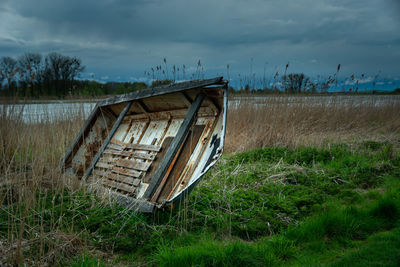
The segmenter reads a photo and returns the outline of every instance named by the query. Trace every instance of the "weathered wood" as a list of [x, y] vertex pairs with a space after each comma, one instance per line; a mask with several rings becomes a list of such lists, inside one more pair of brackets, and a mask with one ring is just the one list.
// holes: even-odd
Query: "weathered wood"
[[151, 165], [150, 169], [145, 175], [142, 182], [149, 183], [156, 172], [160, 164], [165, 156], [168, 149], [173, 139], [173, 137], [166, 137], [163, 142], [161, 146], [162, 147], [161, 151], [157, 154], [157, 158], [156, 159]]
[[122, 175], [114, 173], [109, 173], [107, 176], [109, 179], [124, 183], [129, 184], [135, 186], [137, 186], [140, 182], [140, 180], [132, 177], [129, 177]]
[[125, 148], [121, 146], [110, 142], [107, 147], [109, 149], [113, 149], [117, 151], [121, 151]]
[[125, 175], [130, 176], [137, 178], [140, 177], [140, 176], [142, 172], [134, 170], [121, 168], [115, 166], [111, 168], [112, 171], [116, 173]]
[[138, 144], [126, 143], [116, 140], [113, 139], [111, 144], [116, 145], [114, 146], [119, 146], [122, 148], [129, 148], [137, 150], [153, 151], [157, 152], [160, 151], [161, 147], [156, 145]]
[[153, 160], [155, 159], [155, 155], [139, 152], [133, 151], [135, 152], [123, 151], [117, 151], [109, 149], [107, 149], [102, 153], [106, 154], [110, 154], [119, 156], [123, 156], [132, 157], [140, 159]]
[[110, 172], [102, 171], [104, 170], [99, 170], [95, 168], [93, 171], [93, 174], [101, 177], [107, 177], [109, 173]]
[[120, 125], [123, 119], [128, 112], [132, 104], [132, 102], [128, 102], [116, 121], [113, 126], [107, 137], [104, 141], [102, 145], [97, 153], [93, 159], [89, 167], [86, 171], [85, 175], [84, 175], [82, 179], [86, 181], [100, 157], [103, 152], [109, 143], [116, 131]]
[[137, 144], [127, 144], [126, 146], [127, 148], [131, 148], [137, 150], [141, 150], [152, 151], [159, 152], [161, 148], [160, 146], [154, 145]]
[[192, 101], [189, 97], [185, 92], [181, 92], [180, 95], [182, 96], [181, 98], [182, 100], [189, 109], [190, 105], [191, 107]]
[[179, 148], [172, 161], [165, 173], [158, 187], [157, 187], [150, 200], [152, 202], [156, 202], [157, 199], [163, 187], [171, 172], [175, 165], [176, 161], [178, 158], [182, 148], [183, 144], [179, 147]]
[[99, 110], [99, 107], [97, 103], [96, 105], [85, 122], [83, 126], [74, 140], [67, 150], [64, 157], [62, 159], [59, 164], [59, 168], [63, 168], [71, 156], [73, 151], [83, 137], [85, 133], [89, 130], [89, 126], [94, 123], [94, 121]]
[[115, 188], [129, 193], [135, 193], [136, 189], [136, 187], [128, 185], [114, 181], [106, 179], [102, 179], [101, 182], [103, 185], [107, 185], [107, 186]]
[[103, 107], [101, 108], [100, 109], [101, 113], [104, 113], [108, 116], [112, 118], [114, 119], [112, 120], [116, 120], [117, 119], [117, 115], [112, 111], [113, 110], [107, 107]]
[[166, 181], [164, 187], [161, 183], [159, 187], [158, 187], [156, 192], [153, 197], [154, 201], [161, 203], [165, 200], [175, 186], [177, 182], [189, 160], [204, 130], [205, 125], [195, 125], [192, 129], [188, 135], [188, 137], [184, 143], [182, 149], [175, 165], [169, 176]]
[[143, 102], [144, 101], [138, 100], [136, 101], [135, 102], [135, 103], [140, 110], [143, 111], [141, 112], [146, 114], [150, 112], [146, 106]]
[[[146, 116], [142, 114], [144, 113], [139, 114], [129, 115], [126, 116], [125, 121], [134, 121], [132, 122], [138, 121], [143, 122], [141, 121], [156, 120], [167, 120], [171, 117], [173, 117], [173, 119], [184, 119], [187, 113], [188, 108], [182, 108], [180, 109], [176, 109], [164, 111], [161, 111], [149, 113]], [[199, 109], [198, 113], [198, 117], [216, 117], [216, 115], [214, 111], [207, 105], [208, 106], [203, 106]]]
[[143, 128], [139, 137], [135, 142], [137, 143], [141, 143], [140, 142], [148, 128], [150, 124], [150, 120], [148, 119], [144, 127]]
[[151, 162], [141, 162], [134, 160], [123, 159], [119, 159], [114, 163], [118, 166], [144, 171], [147, 171], [151, 164]]
[[110, 196], [115, 199], [116, 199], [119, 204], [126, 207], [129, 210], [133, 210], [137, 212], [150, 213], [154, 211], [155, 205], [145, 200], [136, 199], [120, 193], [118, 192], [109, 192]]
[[129, 177], [124, 176], [109, 172], [110, 171], [104, 171], [96, 169], [94, 169], [93, 172], [93, 174], [102, 178], [107, 178], [113, 180], [114, 180], [128, 184], [135, 186], [138, 186], [140, 183], [140, 179]]
[[[222, 93], [218, 92], [214, 92], [215, 88], [213, 83], [213, 87], [207, 87], [210, 85], [199, 86], [199, 81], [192, 83], [193, 88], [188, 88], [186, 85], [185, 88], [179, 89], [175, 86], [166, 90], [158, 91], [160, 89], [151, 89], [147, 98], [143, 100], [145, 107], [150, 113], [145, 114], [141, 112], [144, 110], [131, 106], [130, 110], [134, 115], [124, 117], [114, 136], [120, 140], [127, 143], [141, 143], [140, 139], [142, 136], [147, 139], [142, 142], [149, 145], [152, 139], [155, 145], [161, 145], [165, 138], [165, 132], [168, 132], [165, 128], [164, 134], [160, 129], [153, 128], [146, 132], [142, 117], [148, 117], [145, 119], [149, 122], [155, 120], [170, 120], [171, 115], [176, 120], [177, 118], [184, 119], [188, 112], [188, 108], [181, 111], [175, 111], [167, 110], [169, 107], [179, 109], [180, 107], [190, 107], [189, 101], [193, 103], [198, 93], [201, 92], [211, 99], [211, 102], [205, 98], [202, 103], [202, 107], [200, 107], [195, 116], [199, 118], [198, 123], [207, 122], [207, 128], [209, 123], [208, 117], [217, 117], [214, 121], [222, 122], [218, 116], [223, 111], [224, 116], [226, 116], [226, 102], [221, 102]], [[175, 154], [172, 162], [167, 167], [167, 171], [162, 178], [160, 184], [154, 188], [156, 188], [151, 197], [151, 200], [142, 198], [143, 193], [145, 193], [148, 187], [148, 183], [144, 183], [138, 197], [138, 188], [136, 189], [135, 194], [126, 193], [127, 191], [105, 185], [98, 184], [99, 187], [104, 188], [108, 188], [108, 192], [112, 194], [114, 193], [119, 195], [127, 205], [132, 206], [137, 204], [139, 206], [152, 204], [148, 207], [150, 211], [154, 208], [157, 203], [163, 203], [160, 207], [165, 203], [170, 201], [174, 201], [180, 197], [182, 192], [186, 192], [188, 188], [187, 181], [192, 181], [194, 185], [203, 173], [200, 174], [200, 176], [192, 177], [192, 173], [196, 169], [196, 165], [201, 162], [193, 161], [187, 162], [181, 162], [182, 158], [188, 158], [182, 154], [187, 154], [191, 161], [190, 153], [184, 153], [185, 147], [190, 135], [187, 134], [180, 146], [180, 150]], [[112, 140], [110, 142], [111, 146], [104, 150], [97, 162], [109, 165], [102, 165], [110, 168], [100, 168], [94, 167], [92, 171], [95, 174], [99, 174], [98, 170], [108, 175], [104, 177], [118, 184], [117, 180], [110, 178], [109, 175], [111, 175], [132, 181], [138, 184], [142, 183], [144, 178], [153, 170], [154, 164], [158, 159], [161, 165], [164, 157], [159, 157], [162, 152], [166, 152], [162, 147], [160, 151], [142, 150], [137, 150], [123, 146], [114, 144], [111, 144]], [[107, 132], [102, 131], [100, 138], [94, 137], [96, 138], [97, 146], [91, 155], [87, 154], [82, 156], [80, 152], [79, 156], [84, 157], [86, 166], [82, 166], [80, 176], [87, 170], [87, 165], [89, 165], [103, 143], [103, 141], [107, 136], [108, 131], [112, 128], [116, 118], [112, 118], [111, 114], [104, 114], [107, 120], [106, 125], [101, 121], [102, 114], [98, 113], [97, 113], [99, 119], [91, 121], [96, 123], [96, 130], [103, 130], [107, 126]], [[116, 162], [119, 159], [135, 159], [139, 162], [146, 161], [153, 161], [150, 167], [146, 172], [142, 172], [140, 176], [142, 179], [133, 179], [132, 176], [128, 177], [126, 171], [134, 172], [138, 171], [130, 168], [117, 167]], [[116, 114], [120, 114], [124, 108], [126, 104], [125, 102], [133, 101], [132, 106], [138, 99], [126, 98], [123, 102], [117, 103], [118, 107], [114, 108], [114, 105], [99, 106], [102, 108], [108, 108]], [[66, 161], [65, 166], [70, 167], [72, 174], [78, 168], [69, 166], [71, 158], [73, 159], [75, 165], [75, 151], [86, 138], [87, 134], [85, 131], [82, 138], [75, 147], [72, 152], [72, 156]], [[128, 124], [136, 123], [136, 121], [140, 121], [139, 126], [132, 130], [132, 136], [127, 132], [128, 135], [124, 140], [122, 131], [125, 133], [125, 125], [121, 124], [126, 122]], [[166, 197], [163, 194], [168, 191], [173, 191], [175, 190], [170, 190], [170, 183], [172, 182], [179, 187], [175, 192], [174, 198]], [[199, 145], [208, 147], [206, 149], [200, 148], [200, 154], [196, 149], [196, 159], [199, 159], [202, 154], [203, 150], [208, 151], [209, 146], [206, 143], [204, 138], [203, 142]], [[133, 157], [134, 153], [141, 153], [141, 155], [157, 156], [156, 158], [150, 159], [138, 157]], [[174, 129], [169, 132], [175, 134], [177, 129], [182, 120], [178, 124], [174, 124]], [[168, 93], [175, 93], [175, 95], [170, 97], [159, 97]], [[94, 129], [91, 125], [88, 126], [91, 135]], [[211, 165], [208, 160], [205, 167], [201, 169], [204, 171], [208, 165]], [[224, 122], [220, 129], [224, 130], [225, 128], [225, 117]], [[224, 84], [224, 81], [220, 80], [217, 84]], [[185, 102], [184, 96], [185, 92], [188, 97]], [[101, 127], [97, 129], [97, 123], [101, 123]], [[164, 101], [171, 101], [171, 104], [161, 102]], [[175, 183], [177, 174], [180, 178]], [[136, 96], [140, 96], [142, 94], [137, 92]], [[94, 175], [89, 177], [89, 178], [99, 177]], [[135, 198], [140, 198], [140, 200], [135, 200], [131, 202]], [[219, 129], [210, 131], [214, 133]], [[194, 129], [193, 124], [189, 129]], [[183, 176], [185, 181], [180, 181]], [[222, 147], [219, 145], [215, 145], [215, 147]], [[161, 111], [156, 114], [154, 111]], [[155, 144], [154, 139], [158, 140]], [[102, 157], [106, 158], [103, 162]], [[149, 128], [153, 125], [151, 122]], [[207, 130], [203, 132], [209, 132], [208, 128]], [[142, 135], [139, 134], [142, 129]], [[214, 155], [214, 149], [211, 155]], [[173, 165], [174, 158], [176, 162]], [[220, 140], [218, 133], [217, 138]], [[168, 170], [172, 171], [168, 174]], [[155, 102], [150, 102], [154, 99]], [[116, 173], [113, 169], [118, 171]], [[163, 187], [163, 180], [165, 184]], [[117, 173], [122, 175], [118, 176]], [[176, 89], [178, 91], [172, 91]], [[219, 108], [219, 112], [216, 110]], [[155, 168], [157, 171], [159, 168]], [[153, 201], [156, 203], [150, 203]], [[138, 202], [134, 204], [133, 202]]]
[[102, 168], [110, 169], [112, 166], [112, 165], [102, 162], [99, 161], [95, 166], [95, 167]]
[[171, 164], [174, 158], [180, 147], [184, 141], [190, 128], [194, 121], [197, 113], [205, 97], [204, 93], [199, 93], [193, 103], [190, 107], [187, 114], [171, 144], [167, 151], [165, 156], [158, 169], [145, 192], [143, 197], [146, 199], [150, 199], [159, 185], [162, 179], [166, 173], [170, 164]]
[[101, 162], [107, 164], [112, 164], [114, 162], [114, 158], [112, 157], [110, 157], [106, 155], [103, 155], [99, 158], [98, 163]]
[[111, 98], [106, 99], [100, 102], [99, 101], [99, 106], [105, 106], [143, 98], [154, 96], [162, 95], [168, 93], [172, 93], [181, 91], [185, 90], [200, 88], [211, 85], [222, 85], [226, 83], [223, 81], [223, 77], [216, 77], [218, 78], [207, 79], [177, 83], [172, 84], [164, 86], [142, 90], [136, 91], [131, 93], [119, 95]]
[[207, 97], [207, 101], [209, 105], [209, 107], [213, 110], [215, 114], [219, 114], [220, 110], [220, 109], [214, 101], [214, 100], [209, 97]]
[[[196, 168], [191, 168], [187, 171], [189, 172], [183, 176], [179, 177], [170, 193], [169, 194], [166, 199], [170, 199], [173, 195], [176, 190], [182, 185], [185, 184], [189, 181], [192, 176], [195, 169]], [[205, 140], [210, 140], [204, 144], [201, 148], [199, 154], [198, 152], [197, 158], [202, 158], [204, 153], [207, 148], [208, 143], [211, 142], [212, 138], [213, 130], [212, 130], [205, 136]], [[205, 132], [207, 132], [207, 128], [211, 129], [215, 129], [217, 122], [218, 124], [218, 120], [217, 118], [213, 120], [211, 125], [206, 125], [205, 128]]]

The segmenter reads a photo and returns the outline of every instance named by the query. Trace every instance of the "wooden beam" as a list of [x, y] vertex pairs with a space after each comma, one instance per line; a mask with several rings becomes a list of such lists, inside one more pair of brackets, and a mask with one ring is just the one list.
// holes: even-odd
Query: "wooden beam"
[[194, 89], [201, 88], [212, 85], [221, 85], [226, 84], [222, 77], [217, 77], [217, 78], [198, 80], [185, 82], [177, 83], [172, 84], [158, 87], [135, 91], [131, 93], [120, 95], [115, 96], [104, 100], [99, 102], [99, 106], [105, 106], [118, 103], [155, 96], [182, 91], [185, 91], [190, 89]]
[[121, 182], [135, 186], [138, 186], [140, 182], [140, 180], [135, 177], [134, 178], [125, 176], [123, 175], [118, 175], [117, 173], [113, 173], [94, 169], [93, 172], [94, 175], [99, 176], [99, 178], [106, 178], [120, 182]]
[[219, 114], [220, 110], [220, 109], [214, 101], [214, 100], [209, 97], [207, 97], [207, 101], [209, 105], [209, 107], [213, 110], [215, 114]]
[[167, 151], [166, 154], [154, 176], [151, 180], [150, 183], [143, 196], [146, 199], [150, 199], [160, 184], [162, 179], [167, 172], [182, 143], [183, 143], [189, 131], [191, 126], [195, 120], [196, 115], [205, 97], [204, 93], [199, 93], [193, 103], [190, 107], [185, 118], [180, 127], [177, 133]]
[[111, 144], [117, 145], [121, 147], [123, 149], [127, 148], [131, 148], [135, 150], [140, 150], [153, 151], [158, 152], [161, 148], [160, 146], [156, 145], [137, 144], [137, 143], [134, 144], [130, 143], [126, 143], [113, 139], [111, 140]]
[[143, 173], [140, 171], [138, 171], [130, 169], [126, 169], [118, 167], [113, 166], [112, 168], [111, 168], [113, 172], [120, 174], [137, 178], [141, 176], [140, 175]]
[[68, 160], [72, 155], [73, 151], [85, 134], [89, 129], [92, 124], [93, 124], [92, 121], [96, 120], [96, 116], [99, 110], [99, 106], [96, 104], [95, 108], [93, 109], [88, 118], [85, 122], [83, 126], [78, 134], [75, 138], [74, 140], [67, 150], [64, 157], [62, 159], [59, 163], [59, 168], [63, 168], [67, 162]]
[[147, 109], [147, 108], [145, 104], [142, 102], [144, 101], [138, 100], [136, 101], [135, 102], [136, 106], [143, 112], [141, 113], [145, 113], [146, 114], [151, 112]]
[[115, 164], [118, 166], [137, 170], [142, 171], [147, 171], [149, 168], [152, 162], [141, 162], [134, 160], [124, 159], [120, 159], [115, 162]]
[[155, 159], [155, 155], [149, 154], [142, 152], [138, 152], [120, 151], [116, 151], [111, 149], [107, 149], [103, 152], [106, 154], [110, 154], [119, 156], [123, 156], [132, 157], [140, 159], [153, 160]]
[[115, 188], [129, 193], [134, 193], [136, 190], [136, 188], [137, 187], [128, 185], [114, 181], [106, 179], [103, 178], [101, 181], [102, 184], [107, 186]]
[[111, 108], [107, 107], [103, 107], [99, 109], [101, 110], [100, 111], [103, 113], [104, 113], [108, 116], [114, 119], [115, 120], [117, 119], [117, 115], [113, 112]]
[[181, 97], [182, 96], [181, 98], [182, 100], [189, 109], [190, 105], [191, 107], [192, 101], [187, 95], [185, 92], [180, 92]]
[[84, 176], [83, 175], [83, 180], [87, 180], [93, 169], [100, 157], [112, 138], [116, 131], [120, 125], [123, 119], [128, 112], [131, 107], [133, 101], [129, 101], [131, 102], [128, 102], [123, 110], [119, 115], [118, 119], [117, 119], [107, 137], [102, 144], [99, 150], [93, 159]]

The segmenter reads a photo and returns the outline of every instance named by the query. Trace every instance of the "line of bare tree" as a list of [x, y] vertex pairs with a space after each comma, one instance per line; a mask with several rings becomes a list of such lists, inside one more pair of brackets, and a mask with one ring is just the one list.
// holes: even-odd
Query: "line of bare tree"
[[64, 96], [75, 93], [76, 86], [74, 86], [75, 79], [80, 75], [84, 68], [80, 59], [76, 57], [72, 57], [60, 54], [53, 51], [44, 57], [38, 53], [26, 53], [16, 58], [4, 56], [0, 60], [0, 89], [5, 95], [14, 96], [32, 97], [43, 96]]

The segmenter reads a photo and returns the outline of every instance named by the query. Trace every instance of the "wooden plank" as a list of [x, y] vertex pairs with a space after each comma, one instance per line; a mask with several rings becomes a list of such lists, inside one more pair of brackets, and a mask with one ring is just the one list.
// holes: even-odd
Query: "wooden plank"
[[135, 102], [135, 103], [142, 112], [143, 113], [145, 113], [146, 114], [150, 112], [146, 106], [143, 102], [142, 100], [138, 100], [136, 101]]
[[112, 171], [116, 173], [125, 175], [137, 178], [140, 177], [140, 176], [142, 172], [134, 170], [121, 168], [119, 167], [113, 166], [111, 169]]
[[209, 105], [209, 107], [213, 110], [215, 114], [219, 114], [220, 110], [220, 109], [217, 105], [212, 98], [208, 97], [207, 96], [207, 101]]
[[107, 147], [109, 149], [113, 149], [117, 151], [121, 151], [125, 148], [117, 144], [113, 143], [110, 142]]
[[128, 184], [135, 186], [136, 186], [141, 182], [139, 181], [141, 180], [130, 177], [129, 177], [122, 175], [114, 173], [109, 173], [107, 177], [108, 178], [112, 180], [113, 180]]
[[174, 158], [180, 147], [184, 141], [190, 128], [194, 121], [197, 113], [205, 97], [204, 93], [199, 93], [193, 103], [190, 107], [187, 114], [171, 144], [167, 151], [165, 156], [158, 169], [151, 181], [143, 196], [146, 199], [150, 199], [156, 190], [167, 171]]
[[117, 120], [114, 124], [106, 139], [104, 141], [102, 145], [96, 155], [93, 159], [83, 178], [86, 181], [100, 157], [103, 152], [107, 146], [118, 128], [126, 114], [127, 114], [132, 104], [132, 102], [128, 102], [123, 110], [120, 114]]
[[99, 163], [98, 161], [95, 167], [101, 168], [105, 168], [108, 169], [112, 168], [112, 165], [99, 161]]
[[159, 152], [161, 148], [160, 146], [154, 145], [137, 144], [127, 144], [127, 148], [131, 148], [137, 150], [141, 150], [152, 151]]
[[110, 197], [111, 197], [117, 201], [120, 205], [127, 207], [128, 210], [131, 210], [136, 212], [149, 213], [153, 212], [155, 208], [155, 205], [145, 200], [137, 199], [115, 191], [111, 191], [113, 192], [109, 192]]
[[181, 97], [182, 100], [189, 109], [190, 105], [191, 107], [192, 101], [189, 97], [185, 92], [182, 92], [180, 93]]
[[116, 161], [116, 165], [119, 166], [127, 168], [129, 168], [143, 171], [147, 171], [151, 164], [151, 162], [141, 162], [134, 160], [124, 159], [120, 159]]
[[106, 177], [108, 174], [108, 172], [101, 170], [95, 168], [93, 171], [93, 175], [94, 174], [101, 177]]
[[[147, 121], [150, 117], [151, 121], [152, 119], [159, 120], [168, 120], [172, 115], [173, 119], [184, 119], [187, 113], [188, 108], [185, 108], [181, 109], [169, 110], [167, 115], [166, 111], [156, 112], [149, 113], [148, 116], [144, 116], [141, 112], [141, 114], [128, 115], [125, 119], [125, 121], [129, 120], [142, 122]], [[207, 105], [200, 108], [198, 112], [198, 117], [214, 117], [216, 116], [213, 110]]]
[[102, 107], [104, 108], [100, 108], [100, 110], [101, 112], [106, 114], [108, 116], [114, 119], [115, 120], [117, 119], [117, 115], [108, 107]]
[[105, 171], [99, 170], [95, 168], [92, 173], [102, 178], [107, 178], [113, 180], [114, 180], [128, 184], [135, 186], [138, 186], [140, 183], [140, 179], [136, 179], [131, 177], [128, 177]]
[[102, 153], [106, 154], [110, 154], [119, 156], [123, 156], [132, 157], [140, 159], [153, 160], [155, 159], [155, 155], [139, 152], [133, 151], [135, 152], [123, 151], [117, 151], [109, 149], [107, 149]]
[[157, 158], [153, 162], [151, 165], [150, 169], [146, 174], [143, 179], [144, 184], [145, 183], [149, 183], [157, 170], [159, 165], [164, 157], [165, 157], [166, 152], [170, 145], [173, 139], [173, 137], [166, 137], [163, 142], [161, 147], [161, 151], [157, 154]]
[[116, 140], [113, 139], [111, 144], [113, 144], [121, 147], [130, 148], [137, 150], [155, 151], [156, 152], [160, 151], [161, 147], [157, 145], [138, 144], [126, 143]]
[[[113, 159], [101, 158], [96, 165], [96, 168], [104, 168], [114, 172], [117, 173], [134, 177], [136, 178], [141, 176], [141, 171], [139, 171], [128, 169], [124, 169], [113, 165], [118, 165]], [[128, 160], [126, 160], [130, 162], [132, 161]], [[111, 164], [108, 163], [112, 162], [111, 163]], [[141, 163], [143, 162], [138, 162]], [[139, 166], [142, 167], [144, 166]]]
[[112, 139], [110, 142], [110, 144], [112, 144], [116, 146], [122, 147], [126, 147], [125, 146], [126, 143], [123, 142], [116, 139]]
[[137, 91], [112, 97], [99, 102], [99, 106], [105, 106], [134, 100], [144, 98], [155, 96], [182, 91], [199, 88], [212, 85], [222, 85], [228, 83], [222, 79], [224, 77], [218, 77], [216, 78], [198, 80], [172, 84], [164, 86], [142, 90]]
[[147, 120], [147, 121], [141, 132], [140, 136], [139, 137], [136, 141], [136, 143], [140, 143], [140, 142], [148, 128], [150, 124], [150, 120]]
[[160, 184], [155, 191], [152, 196], [150, 200], [152, 202], [156, 202], [157, 199], [161, 190], [164, 186], [164, 185], [170, 174], [175, 165], [175, 163], [178, 158], [182, 148], [183, 144], [182, 144], [180, 148], [179, 148], [167, 170], [164, 176], [161, 180]]
[[58, 168], [63, 168], [69, 159], [72, 155], [73, 152], [80, 141], [84, 136], [90, 129], [90, 127], [95, 121], [99, 110], [99, 106], [97, 103], [96, 105], [85, 122], [78, 134], [75, 138], [71, 145], [68, 148], [65, 154], [65, 155], [60, 162]]
[[103, 156], [97, 161], [100, 162], [108, 164], [112, 164], [114, 162], [114, 158], [106, 156], [106, 155]]
[[205, 125], [194, 125], [193, 129], [189, 133], [178, 158], [174, 167], [166, 181], [164, 186], [160, 185], [157, 190], [153, 197], [154, 201], [161, 202], [167, 198], [169, 194], [172, 190], [177, 182], [189, 160], [204, 130]]
[[107, 185], [107, 186], [115, 188], [129, 193], [135, 193], [136, 189], [136, 187], [128, 185], [114, 181], [106, 179], [102, 179], [101, 182], [103, 185]]
[[133, 186], [137, 186], [135, 187], [139, 186], [140, 182], [140, 179], [133, 179], [133, 183], [132, 181]]

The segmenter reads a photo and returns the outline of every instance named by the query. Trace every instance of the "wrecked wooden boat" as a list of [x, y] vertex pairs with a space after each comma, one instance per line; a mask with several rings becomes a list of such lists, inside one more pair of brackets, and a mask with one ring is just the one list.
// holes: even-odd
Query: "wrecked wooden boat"
[[227, 82], [221, 77], [217, 78], [183, 82], [111, 97], [98, 103], [59, 164], [66, 173], [73, 174], [97, 191], [108, 193], [121, 204], [141, 212], [152, 212], [157, 208], [178, 203], [190, 192], [200, 179], [216, 162], [222, 154], [226, 127], [227, 101]]

